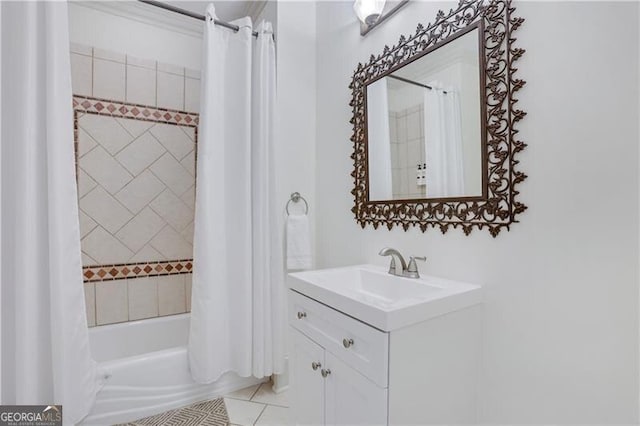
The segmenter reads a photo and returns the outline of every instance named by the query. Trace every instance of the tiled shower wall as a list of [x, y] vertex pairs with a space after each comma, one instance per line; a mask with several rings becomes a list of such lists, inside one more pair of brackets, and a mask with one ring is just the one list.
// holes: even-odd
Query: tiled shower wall
[[101, 49], [75, 44], [71, 44], [72, 83], [74, 95], [84, 95], [99, 98], [171, 109], [198, 112], [199, 108], [200, 78], [200, 71], [146, 59], [142, 59]]
[[[99, 265], [120, 265], [138, 262], [157, 262], [192, 259], [193, 220], [195, 185], [195, 153], [196, 129], [194, 125], [177, 125], [160, 117], [166, 109], [175, 111], [171, 115], [185, 117], [186, 111], [197, 114], [199, 106], [200, 72], [194, 70], [81, 45], [71, 45], [72, 81], [74, 95], [122, 103], [130, 109], [132, 103], [145, 112], [152, 111], [159, 117], [159, 121], [102, 114], [76, 111], [78, 180], [83, 262], [84, 267]], [[89, 326], [94, 326], [186, 312], [190, 310], [191, 274], [182, 269], [177, 274], [173, 263], [172, 274], [119, 279], [106, 275], [105, 280], [85, 281], [85, 293]]]
[[417, 165], [425, 163], [425, 146], [423, 118], [423, 104], [399, 111], [390, 111], [389, 116], [391, 144], [392, 184], [393, 199], [422, 198], [426, 197], [426, 186], [417, 184]]

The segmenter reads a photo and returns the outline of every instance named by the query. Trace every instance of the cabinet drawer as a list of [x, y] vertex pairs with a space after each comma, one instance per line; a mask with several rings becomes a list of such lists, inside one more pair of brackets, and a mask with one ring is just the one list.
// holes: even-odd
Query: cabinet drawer
[[289, 324], [308, 336], [334, 355], [381, 387], [386, 388], [388, 383], [388, 334], [374, 328], [292, 290], [289, 290]]

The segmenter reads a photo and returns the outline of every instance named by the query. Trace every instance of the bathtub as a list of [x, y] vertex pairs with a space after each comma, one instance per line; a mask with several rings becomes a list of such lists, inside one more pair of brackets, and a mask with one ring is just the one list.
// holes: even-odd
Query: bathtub
[[187, 347], [190, 313], [90, 328], [89, 335], [92, 355], [99, 364], [100, 371], [105, 385], [97, 395], [95, 404], [88, 416], [82, 421], [83, 425], [107, 425], [126, 422], [155, 414], [205, 399], [213, 398], [235, 390], [261, 383], [265, 379], [243, 378], [231, 373], [224, 376], [214, 384], [202, 385], [192, 381], [188, 368]]

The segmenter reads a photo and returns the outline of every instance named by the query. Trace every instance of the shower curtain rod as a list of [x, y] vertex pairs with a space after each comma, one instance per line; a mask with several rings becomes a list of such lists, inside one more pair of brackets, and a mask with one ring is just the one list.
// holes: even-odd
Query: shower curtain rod
[[[386, 76], [403, 82], [419, 86], [430, 90], [434, 90], [433, 87], [420, 83], [401, 77], [391, 75]], [[445, 94], [448, 92], [444, 91], [442, 92]]]
[[[176, 13], [193, 18], [203, 21], [207, 20], [205, 16], [168, 4], [159, 1], [151, 0], [137, 0], [142, 3], [157, 7], [168, 11]], [[241, 28], [237, 25], [215, 19], [214, 20], [214, 24], [219, 25], [224, 27], [235, 31], [236, 33]], [[257, 37], [258, 35], [258, 31], [252, 31], [252, 36]]]

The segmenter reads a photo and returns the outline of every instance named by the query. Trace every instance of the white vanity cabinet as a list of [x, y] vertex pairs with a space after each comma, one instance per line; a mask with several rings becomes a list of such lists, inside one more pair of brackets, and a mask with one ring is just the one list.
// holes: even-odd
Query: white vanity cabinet
[[304, 385], [304, 391], [298, 391], [291, 393], [292, 404], [296, 409], [295, 417], [297, 424], [314, 425], [324, 424], [325, 414], [325, 380], [321, 375], [320, 367], [325, 365], [325, 350], [320, 346], [299, 332], [292, 330], [291, 341], [294, 349], [292, 352], [290, 378]]
[[291, 291], [289, 297], [289, 312], [292, 329], [292, 380], [295, 384], [293, 394], [293, 410], [296, 424], [312, 425], [335, 424], [351, 425], [355, 424], [382, 425], [387, 423], [387, 374], [388, 334], [360, 322], [298, 293]]
[[293, 393], [292, 403], [296, 425], [331, 425], [335, 424], [350, 425], [358, 424], [375, 425], [384, 425], [387, 421], [387, 389], [379, 387], [306, 336], [296, 330], [292, 330], [294, 342], [292, 379], [299, 385]]
[[381, 330], [291, 289], [288, 292], [288, 309], [291, 349], [291, 406], [293, 423], [299, 425], [384, 425], [473, 423], [476, 419], [476, 395], [477, 367], [480, 355], [480, 305], [476, 304], [437, 316], [421, 322], [389, 331]]

